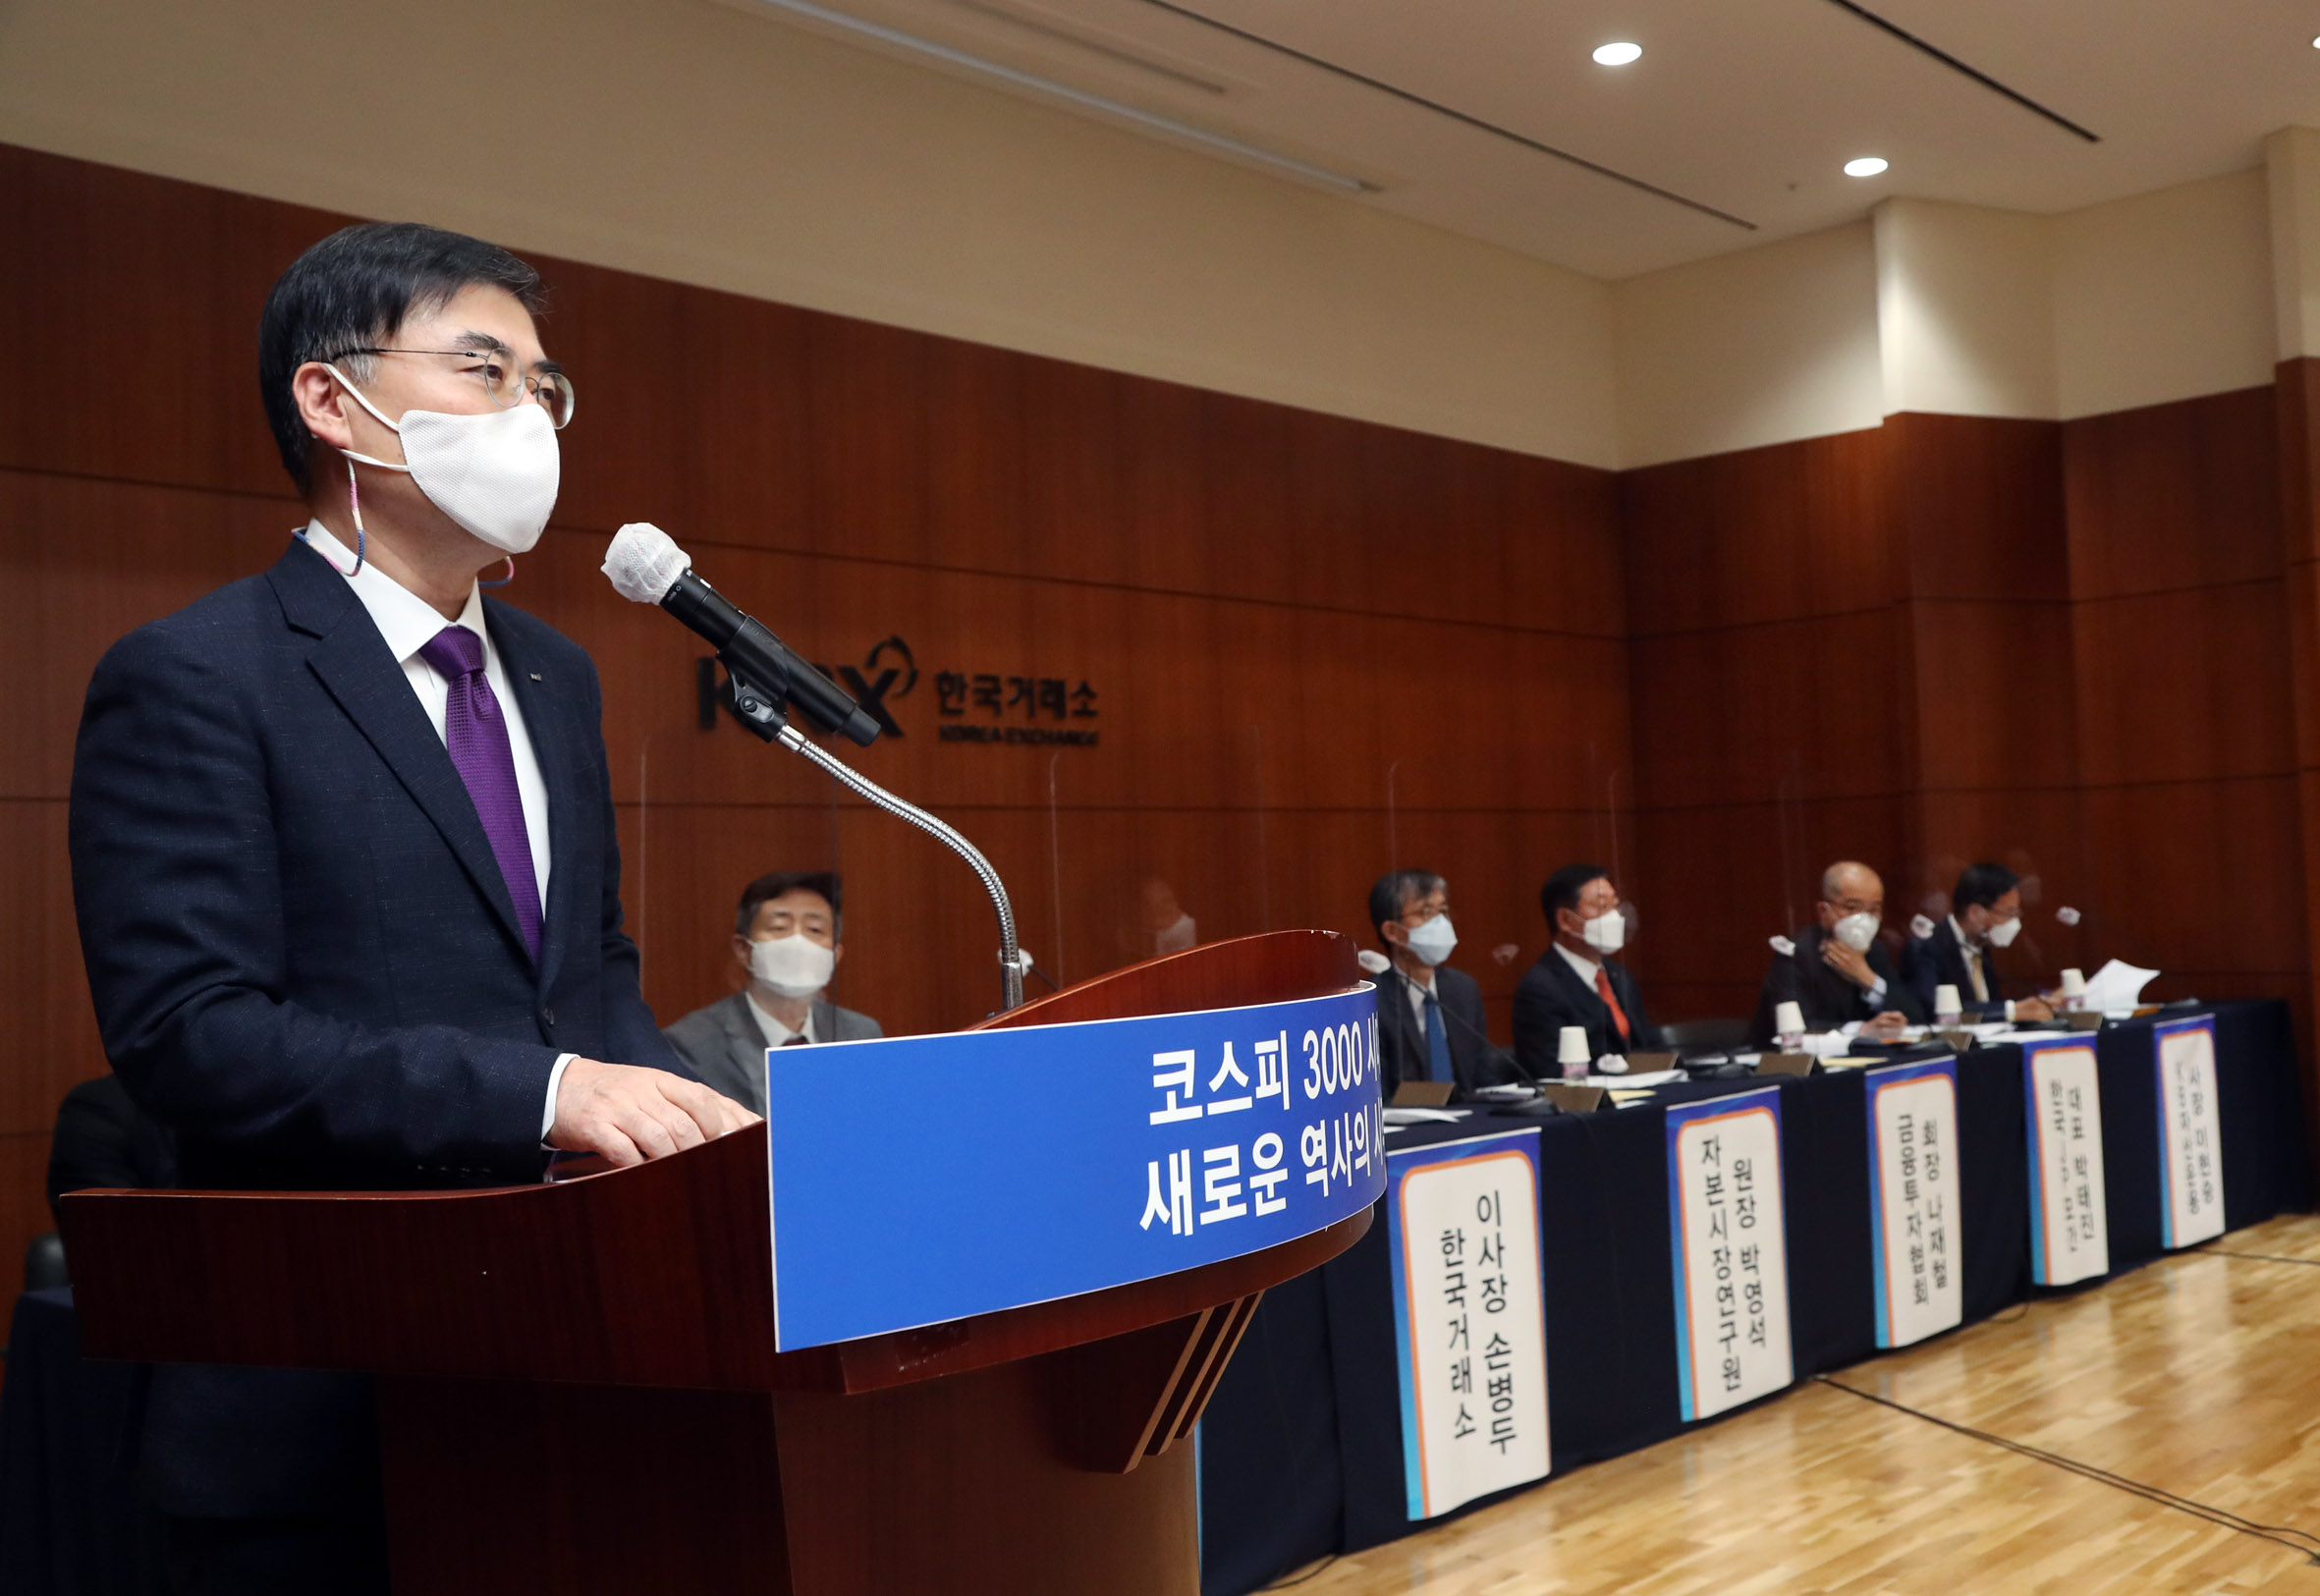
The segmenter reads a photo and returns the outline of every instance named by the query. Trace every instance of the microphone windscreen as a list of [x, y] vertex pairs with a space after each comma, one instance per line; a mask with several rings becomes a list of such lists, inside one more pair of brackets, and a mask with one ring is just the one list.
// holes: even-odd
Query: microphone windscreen
[[650, 523], [632, 523], [622, 526], [611, 541], [602, 570], [618, 591], [632, 601], [658, 605], [691, 564], [690, 557], [666, 533]]

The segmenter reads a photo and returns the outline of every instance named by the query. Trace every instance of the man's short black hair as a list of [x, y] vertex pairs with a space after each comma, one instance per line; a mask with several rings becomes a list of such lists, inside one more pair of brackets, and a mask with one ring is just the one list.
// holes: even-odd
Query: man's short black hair
[[1446, 887], [1445, 878], [1432, 872], [1412, 869], [1394, 870], [1380, 877], [1370, 890], [1368, 904], [1371, 930], [1384, 942], [1381, 926], [1386, 922], [1399, 920], [1411, 903], [1421, 900]]
[[741, 896], [736, 924], [737, 934], [746, 937], [749, 935], [757, 909], [763, 904], [798, 890], [809, 891], [823, 897], [831, 908], [834, 939], [843, 933], [842, 880], [837, 873], [824, 871], [777, 871], [760, 876], [747, 885]]
[[1609, 878], [1609, 871], [1598, 865], [1586, 863], [1572, 863], [1564, 866], [1553, 873], [1542, 887], [1540, 897], [1541, 909], [1551, 929], [1555, 928], [1558, 911], [1565, 908], [1577, 909], [1581, 891], [1595, 880]]
[[[361, 223], [345, 228], [307, 248], [272, 286], [260, 318], [258, 361], [261, 396], [283, 464], [304, 494], [310, 489], [310, 438], [290, 388], [293, 375], [306, 361], [338, 359], [351, 351], [389, 343], [412, 314], [433, 311], [470, 285], [503, 288], [536, 315], [546, 303], [537, 271], [508, 251], [478, 239], [415, 223]], [[367, 357], [341, 367], [358, 381], [369, 373]]]
[[1953, 895], [1953, 914], [1970, 906], [1993, 907], [1998, 899], [2018, 886], [2019, 877], [2005, 865], [1994, 862], [1984, 861], [1968, 865], [1960, 874]]

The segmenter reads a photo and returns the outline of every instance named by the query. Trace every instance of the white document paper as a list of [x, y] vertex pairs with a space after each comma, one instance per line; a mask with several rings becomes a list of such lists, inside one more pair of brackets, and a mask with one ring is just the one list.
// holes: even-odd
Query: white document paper
[[1456, 1123], [1469, 1116], [1472, 1110], [1407, 1106], [1401, 1107], [1388, 1106], [1382, 1109], [1383, 1122], [1390, 1128], [1409, 1126], [1426, 1123]]
[[2099, 1011], [2108, 1015], [2130, 1012], [2140, 1003], [2142, 990], [2160, 971], [2130, 965], [2113, 958], [2088, 980], [2081, 1006], [2085, 1009]]

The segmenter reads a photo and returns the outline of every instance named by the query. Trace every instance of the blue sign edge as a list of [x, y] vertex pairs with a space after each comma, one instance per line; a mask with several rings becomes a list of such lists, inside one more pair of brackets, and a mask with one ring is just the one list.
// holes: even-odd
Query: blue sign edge
[[[1405, 1469], [1406, 1522], [1424, 1522], [1421, 1461], [1414, 1409], [1414, 1372], [1409, 1342], [1408, 1285], [1403, 1246], [1399, 1180], [1415, 1169], [1471, 1155], [1462, 1151], [1494, 1140], [1529, 1138], [1525, 1152], [1531, 1164], [1534, 1211], [1543, 1187], [1539, 1128], [1535, 1126], [1509, 1130], [1486, 1131], [1449, 1141], [1390, 1152], [1387, 1190], [1382, 1200], [1386, 1208], [1399, 1381], [1398, 1404], [1401, 1420]], [[1539, 1253], [1542, 1356], [1545, 1343], [1543, 1212], [1533, 1211], [1534, 1245]], [[1398, 1176], [1391, 1172], [1392, 1159], [1408, 1160]]]
[[[1667, 1196], [1673, 1268], [1681, 1421], [1695, 1422], [1695, 1398], [1690, 1377], [1691, 1361], [1688, 1317], [1685, 1308], [1687, 1282], [1687, 1249], [1683, 1233], [1679, 1168], [1676, 1153], [1677, 1139], [1683, 1126], [1715, 1113], [1732, 1112], [1733, 1106], [1760, 1096], [1768, 1099], [1777, 1129], [1781, 1128], [1780, 1088], [1774, 1083], [1740, 1092], [1669, 1107], [1665, 1112], [1663, 1152], [1667, 1176]], [[1782, 1148], [1784, 1258], [1786, 1247], [1785, 1143]]]
[[[1889, 1311], [1886, 1304], [1884, 1230], [1884, 1172], [1875, 1117], [1875, 1092], [1881, 1088], [1939, 1073], [1949, 1079], [1952, 1089], [1954, 1123], [1958, 1118], [1957, 1061], [1954, 1055], [1950, 1059], [1920, 1060], [1864, 1070], [1864, 1123], [1869, 1150], [1872, 1242], [1872, 1290], [1875, 1312], [1875, 1345], [1881, 1349], [1892, 1349]], [[1962, 1230], [1961, 1225], [1960, 1266], [1962, 1270]]]
[[2174, 1020], [2155, 1021], [2151, 1028], [2151, 1061], [2157, 1112], [2159, 1182], [2163, 1251], [2179, 1250], [2174, 1228], [2171, 1179], [2167, 1151], [2168, 1127], [2167, 1098], [2162, 1044], [2163, 1036], [2202, 1027], [2210, 1032], [2211, 1054], [2214, 1046], [2214, 1014], [2206, 1014]]
[[2068, 1036], [2030, 1039], [2020, 1043], [2025, 1120], [2029, 1128], [2025, 1140], [2030, 1191], [2029, 1203], [2032, 1284], [2051, 1288], [2049, 1261], [2044, 1251], [2044, 1226], [2043, 1168], [2040, 1150], [2042, 1111], [2036, 1100], [2033, 1071], [2034, 1058], [2045, 1053], [2083, 1048], [2098, 1053], [2097, 1090], [2099, 1111], [2099, 1050], [2086, 1032]]

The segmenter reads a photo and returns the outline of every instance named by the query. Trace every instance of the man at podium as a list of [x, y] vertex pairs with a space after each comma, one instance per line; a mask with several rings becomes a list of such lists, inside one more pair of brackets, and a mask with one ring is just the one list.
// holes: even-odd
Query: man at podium
[[[176, 1134], [183, 1186], [349, 1190], [535, 1182], [552, 1146], [635, 1164], [738, 1128], [752, 1117], [685, 1073], [639, 995], [636, 951], [622, 929], [617, 846], [595, 669], [580, 648], [524, 611], [483, 595], [540, 536], [557, 492], [559, 430], [574, 417], [574, 384], [543, 352], [531, 317], [541, 299], [534, 271], [493, 245], [414, 224], [347, 228], [304, 252], [275, 284], [260, 320], [258, 374], [276, 445], [310, 513], [276, 563], [119, 640], [95, 670], [81, 723], [71, 797], [70, 845], [83, 956], [107, 1056], [140, 1108]], [[245, 1592], [386, 1589], [376, 1435], [367, 1381], [329, 1373], [168, 1366], [155, 1371], [137, 1461], [168, 1527], [168, 1555], [181, 1589]]]

